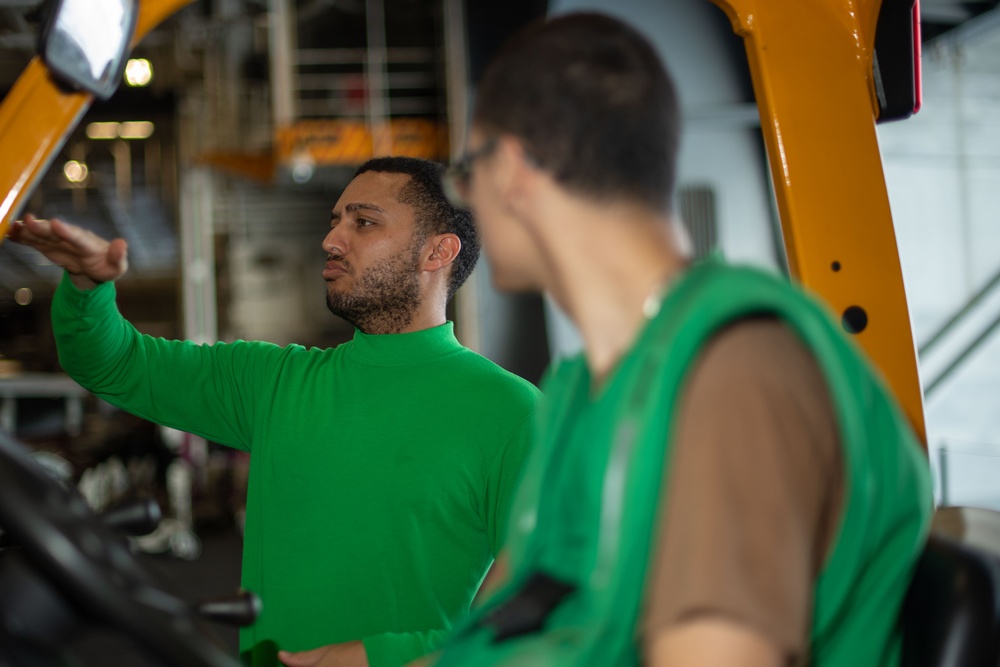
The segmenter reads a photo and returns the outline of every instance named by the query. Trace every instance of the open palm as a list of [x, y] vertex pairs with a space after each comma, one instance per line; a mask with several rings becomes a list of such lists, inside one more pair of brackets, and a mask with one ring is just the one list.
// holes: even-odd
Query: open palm
[[21, 221], [15, 221], [11, 226], [9, 240], [29, 246], [39, 251], [53, 263], [63, 267], [71, 274], [85, 276], [96, 283], [112, 281], [122, 276], [128, 268], [126, 241], [119, 238], [110, 242], [80, 227], [57, 220], [40, 220], [29, 214]]

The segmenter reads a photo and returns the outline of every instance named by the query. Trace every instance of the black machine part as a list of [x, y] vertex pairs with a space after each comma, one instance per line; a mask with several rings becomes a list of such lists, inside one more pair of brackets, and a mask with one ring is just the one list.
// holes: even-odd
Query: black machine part
[[[119, 536], [94, 513], [78, 495], [60, 485], [35, 462], [23, 446], [0, 431], [0, 523], [10, 543], [20, 545], [0, 551], [0, 667], [44, 667], [61, 663], [58, 648], [85, 621], [121, 631], [165, 664], [189, 667], [238, 667], [238, 662], [199, 624], [197, 610], [161, 589]], [[235, 604], [246, 606], [245, 599]]]
[[919, 57], [919, 23], [914, 19], [918, 0], [883, 0], [879, 13], [876, 30], [873, 72], [879, 109], [878, 123], [907, 119], [917, 112], [921, 102], [921, 79]]

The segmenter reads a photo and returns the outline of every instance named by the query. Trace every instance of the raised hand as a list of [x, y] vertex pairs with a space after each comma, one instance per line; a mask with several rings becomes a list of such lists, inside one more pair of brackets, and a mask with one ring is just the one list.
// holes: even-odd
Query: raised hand
[[29, 214], [21, 221], [13, 221], [8, 236], [11, 241], [29, 246], [39, 251], [55, 264], [64, 267], [77, 287], [87, 289], [99, 283], [116, 280], [126, 272], [128, 267], [126, 242], [121, 238], [108, 241], [83, 228], [54, 219], [50, 220], [40, 220]]

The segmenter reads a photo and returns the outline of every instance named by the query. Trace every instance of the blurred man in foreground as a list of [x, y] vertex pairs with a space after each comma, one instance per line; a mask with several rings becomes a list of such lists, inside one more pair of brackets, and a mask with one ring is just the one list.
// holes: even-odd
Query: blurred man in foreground
[[714, 666], [742, 667], [895, 665], [899, 647], [898, 614], [932, 511], [927, 464], [913, 434], [880, 379], [823, 308], [783, 280], [713, 260], [690, 266], [670, 229], [679, 111], [672, 83], [650, 44], [632, 28], [606, 16], [580, 13], [550, 20], [520, 33], [490, 65], [479, 88], [467, 153], [445, 180], [455, 200], [468, 202], [480, 223], [495, 282], [500, 289], [548, 291], [579, 328], [585, 352], [554, 367], [546, 380], [539, 432], [511, 520], [509, 581], [446, 646], [437, 665]]

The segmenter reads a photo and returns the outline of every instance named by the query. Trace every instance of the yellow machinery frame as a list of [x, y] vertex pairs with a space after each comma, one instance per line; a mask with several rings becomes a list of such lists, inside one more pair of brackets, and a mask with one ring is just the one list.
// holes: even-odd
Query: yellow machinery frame
[[876, 131], [878, 109], [872, 72], [876, 24], [882, 0], [711, 0], [728, 14], [736, 33], [744, 39], [777, 201], [790, 272], [796, 280], [827, 302], [836, 314], [859, 330], [855, 337], [886, 378], [921, 439], [926, 443], [922, 393], [913, 338]]
[[[0, 154], [8, 158], [0, 162], [0, 192], [4, 196], [0, 206], [0, 241], [5, 238], [11, 219], [20, 212], [26, 198], [33, 192], [35, 183], [44, 173], [93, 100], [93, 95], [83, 92], [68, 92], [56, 84], [44, 62], [36, 56], [27, 66], [0, 105]], [[192, 0], [141, 0], [136, 26], [131, 45], [133, 49], [149, 32]]]
[[[858, 341], [887, 379], [922, 440], [926, 441], [920, 377], [875, 127], [878, 112], [872, 76], [875, 31], [881, 0], [711, 0], [725, 11], [745, 43], [773, 180], [791, 275], [829, 304], [836, 314], [853, 323]], [[44, 63], [35, 57], [0, 105], [0, 155], [28, 157], [0, 161], [0, 241], [6, 234], [8, 224], [92, 101], [88, 93], [66, 93], [53, 82]], [[133, 48], [147, 33], [192, 0], [141, 0]]]

